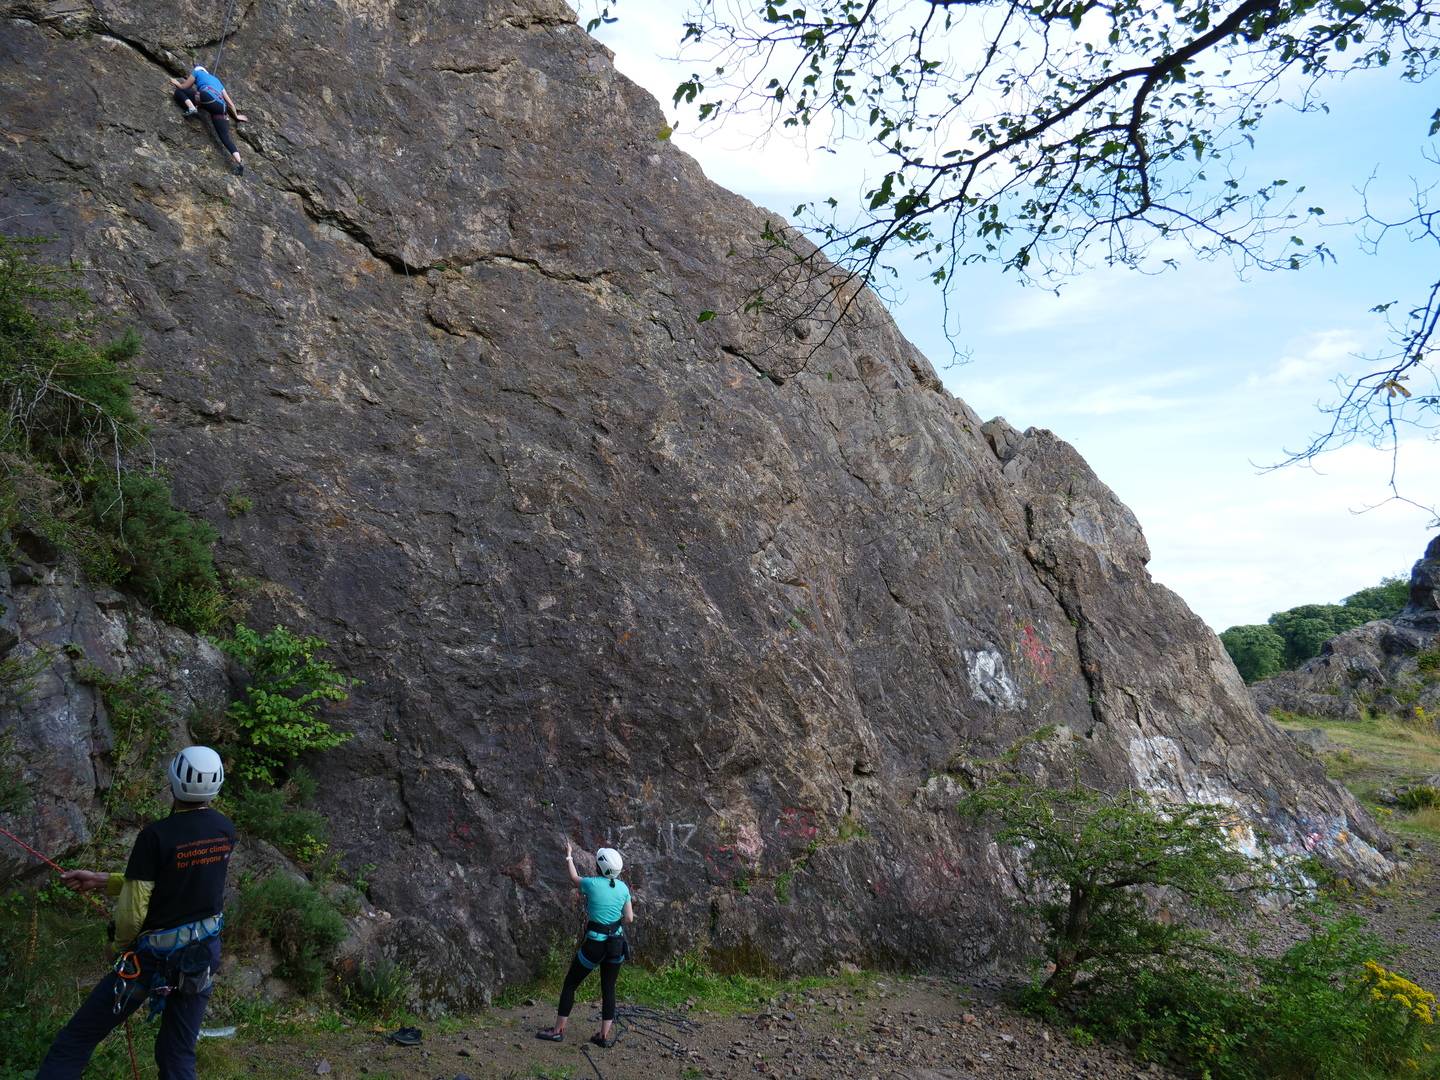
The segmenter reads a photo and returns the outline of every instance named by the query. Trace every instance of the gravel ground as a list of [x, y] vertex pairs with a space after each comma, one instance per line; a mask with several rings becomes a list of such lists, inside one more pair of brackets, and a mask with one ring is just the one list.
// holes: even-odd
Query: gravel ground
[[490, 1014], [484, 1027], [449, 1035], [428, 1035], [419, 1047], [389, 1047], [371, 1032], [306, 1037], [303, 1046], [280, 1044], [237, 1047], [257, 1073], [341, 1078], [412, 1077], [422, 1080], [542, 1077], [581, 1080], [643, 1080], [757, 1077], [936, 1080], [1082, 1080], [1174, 1080], [1174, 1073], [1142, 1065], [1111, 1047], [1080, 1045], [1060, 1032], [940, 979], [881, 980], [862, 989], [826, 989], [784, 997], [766, 1012], [733, 1016], [643, 1009], [628, 1019], [617, 1046], [601, 1050], [586, 1041], [597, 1027], [589, 1005], [577, 1007], [565, 1044], [536, 1041], [533, 1033], [553, 1020], [553, 1004], [545, 1002]]
[[1407, 977], [1430, 990], [1440, 992], [1440, 850], [1430, 844], [1416, 843], [1400, 853], [1411, 860], [1408, 872], [1396, 883], [1372, 896], [1355, 898], [1343, 904], [1342, 908], [1366, 918], [1368, 926], [1396, 949], [1397, 955], [1390, 965]]

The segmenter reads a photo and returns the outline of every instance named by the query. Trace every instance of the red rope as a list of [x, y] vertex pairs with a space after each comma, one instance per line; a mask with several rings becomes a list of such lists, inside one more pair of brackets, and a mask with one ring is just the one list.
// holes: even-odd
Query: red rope
[[[35, 849], [12, 833], [0, 826], [0, 833], [14, 842], [30, 854], [52, 868], [58, 873], [62, 875], [67, 871], [56, 862]], [[91, 893], [82, 893], [101, 914], [108, 916], [108, 910], [102, 902]]]
[[51, 859], [35, 849], [13, 834], [1, 827], [0, 833], [12, 840], [26, 851], [58, 872], [63, 873], [64, 869]]
[[131, 1067], [134, 1080], [140, 1080], [140, 1073], [135, 1049], [132, 1026], [132, 1021], [133, 1017], [127, 1017], [125, 1021], [125, 1029]]

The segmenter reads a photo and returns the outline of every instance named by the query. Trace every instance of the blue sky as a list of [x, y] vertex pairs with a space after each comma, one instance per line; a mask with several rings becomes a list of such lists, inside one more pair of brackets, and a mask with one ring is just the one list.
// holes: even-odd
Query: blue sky
[[[1329, 396], [1332, 377], [1357, 368], [1356, 354], [1384, 346], [1386, 328], [1368, 308], [1390, 299], [1411, 300], [1436, 277], [1435, 251], [1393, 237], [1377, 256], [1367, 253], [1344, 221], [1360, 213], [1359, 189], [1370, 181], [1371, 202], [1403, 216], [1414, 178], [1435, 178], [1422, 153], [1434, 102], [1423, 87], [1407, 86], [1385, 71], [1350, 77], [1326, 90], [1330, 113], [1271, 112], [1245, 171], [1256, 180], [1284, 177], [1307, 187], [1303, 203], [1323, 205], [1332, 224], [1320, 235], [1337, 254], [1337, 262], [1296, 272], [1237, 276], [1228, 262], [1190, 263], [1158, 276], [1105, 268], [1069, 280], [1057, 292], [1022, 285], [992, 266], [971, 267], [956, 281], [957, 343], [970, 359], [954, 365], [937, 292], [921, 280], [906, 286], [890, 307], [903, 330], [933, 360], [948, 389], [985, 416], [1002, 415], [1018, 427], [1047, 427], [1074, 444], [1141, 520], [1152, 548], [1151, 574], [1178, 592], [1217, 630], [1301, 603], [1337, 600], [1387, 574], [1406, 573], [1426, 543], [1429, 514], [1396, 502], [1358, 513], [1385, 498], [1389, 455], [1358, 446], [1324, 457], [1311, 468], [1262, 473], [1256, 468], [1305, 443], [1322, 421], [1315, 404]], [[618, 21], [598, 31], [621, 71], [656, 95], [676, 125], [675, 143], [695, 157], [712, 179], [769, 208], [787, 212], [799, 202], [832, 196], [853, 202], [881, 170], [863, 147], [829, 155], [740, 121], [696, 138], [693, 116], [670, 105], [672, 90], [697, 64], [670, 60], [678, 50], [682, 5], [670, 0], [622, 0]], [[1401, 487], [1420, 501], [1434, 501], [1440, 444], [1416, 436], [1401, 457]]]

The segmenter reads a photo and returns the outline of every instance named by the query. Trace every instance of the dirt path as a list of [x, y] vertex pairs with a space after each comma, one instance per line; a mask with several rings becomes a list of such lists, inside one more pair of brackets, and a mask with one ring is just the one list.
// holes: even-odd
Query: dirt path
[[1361, 915], [1369, 927], [1397, 951], [1392, 966], [1414, 981], [1433, 991], [1440, 991], [1440, 849], [1428, 842], [1412, 842], [1397, 852], [1411, 862], [1408, 872], [1396, 883], [1369, 896], [1356, 897], [1342, 904], [1342, 909]]
[[565, 1044], [536, 1041], [533, 1033], [553, 1020], [553, 1006], [547, 1002], [492, 1013], [476, 1028], [447, 1034], [428, 1033], [419, 1047], [388, 1047], [377, 1033], [356, 1032], [306, 1036], [303, 1047], [286, 1042], [234, 1048], [259, 1075], [442, 1080], [525, 1077], [580, 1080], [645, 1080], [755, 1077], [854, 1078], [912, 1078], [916, 1080], [985, 1080], [995, 1077], [1035, 1080], [1162, 1078], [1173, 1074], [1136, 1064], [1129, 1056], [1111, 1048], [1079, 1045], [1069, 1037], [999, 1005], [982, 1005], [958, 986], [935, 979], [880, 980], [863, 989], [823, 989], [781, 998], [768, 1012], [735, 1016], [649, 1010], [628, 1017], [617, 1046], [603, 1050], [585, 1042], [596, 1029], [593, 1004], [577, 1006]]

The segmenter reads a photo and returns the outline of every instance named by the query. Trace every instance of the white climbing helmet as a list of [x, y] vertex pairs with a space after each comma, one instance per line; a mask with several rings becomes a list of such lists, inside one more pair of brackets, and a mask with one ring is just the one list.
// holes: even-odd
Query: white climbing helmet
[[596, 860], [597, 866], [602, 875], [608, 878], [617, 878], [623, 868], [623, 860], [621, 854], [616, 850], [608, 847], [599, 849], [596, 854]]
[[180, 751], [171, 761], [168, 772], [173, 795], [177, 801], [197, 803], [209, 801], [219, 792], [224, 780], [223, 762], [217, 752], [206, 746], [191, 746]]
[[193, 71], [197, 73], [208, 73], [207, 68], [201, 65], [194, 65]]

